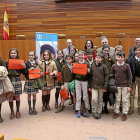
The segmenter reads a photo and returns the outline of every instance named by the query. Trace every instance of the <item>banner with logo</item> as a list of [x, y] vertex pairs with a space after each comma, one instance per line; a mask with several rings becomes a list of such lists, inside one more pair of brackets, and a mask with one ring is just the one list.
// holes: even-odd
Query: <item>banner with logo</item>
[[52, 58], [55, 59], [57, 54], [58, 39], [58, 35], [56, 34], [46, 33], [36, 32], [36, 54], [38, 56], [38, 60], [44, 59], [43, 58], [43, 53], [45, 50], [49, 50], [51, 53]]

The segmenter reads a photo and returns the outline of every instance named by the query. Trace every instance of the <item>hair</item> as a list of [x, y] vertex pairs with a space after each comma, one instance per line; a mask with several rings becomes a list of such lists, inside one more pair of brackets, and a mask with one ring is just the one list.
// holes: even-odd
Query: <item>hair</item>
[[75, 51], [76, 53], [76, 48], [73, 46], [71, 46], [70, 49], [73, 48]]
[[44, 53], [45, 50], [49, 50], [52, 54], [55, 54], [55, 50], [54, 49], [51, 45], [47, 44], [45, 44], [41, 46], [40, 56], [43, 52]]
[[110, 51], [110, 47], [108, 45], [104, 45], [102, 48], [102, 52], [105, 48], [108, 48]]
[[17, 49], [18, 48], [11, 48], [9, 52], [9, 59], [13, 59], [12, 58], [10, 55], [11, 51], [16, 51], [17, 54], [16, 59], [19, 59], [20, 58], [19, 53]]
[[124, 51], [120, 51], [117, 53], [117, 57], [119, 55], [120, 56], [124, 56], [125, 58], [125, 52]]
[[73, 56], [71, 54], [67, 54], [66, 56], [66, 60], [68, 56], [69, 57], [73, 60]]
[[140, 45], [136, 45], [134, 48], [134, 53], [136, 49], [139, 48], [140, 48]]
[[96, 53], [96, 56], [98, 56], [102, 57], [102, 54], [100, 53]]
[[67, 39], [66, 43], [67, 41], [71, 41], [71, 43], [73, 43], [71, 39]]
[[59, 49], [58, 51], [57, 49], [57, 54], [60, 50], [63, 55], [64, 55], [63, 50], [61, 49]]
[[115, 47], [115, 52], [116, 50], [116, 49], [121, 48], [123, 51], [123, 49], [122, 45], [118, 45], [116, 46]]
[[86, 54], [84, 50], [79, 50], [78, 54], [81, 53], [83, 53], [85, 55]]
[[44, 56], [44, 54], [47, 52], [49, 55], [49, 60], [52, 60], [51, 52], [49, 50], [45, 50], [43, 53], [43, 58], [45, 61]]
[[76, 52], [75, 55], [79, 53], [77, 52]]
[[94, 54], [94, 50], [91, 48], [90, 48], [86, 50], [86, 54], [89, 53], [90, 53]]
[[105, 37], [101, 39], [101, 44], [103, 40], [107, 40], [107, 42], [109, 42], [107, 38], [105, 38]]
[[91, 43], [91, 47], [92, 49], [94, 45], [93, 44], [92, 40], [88, 40], [87, 40], [85, 44], [85, 45], [84, 49], [87, 50], [87, 46], [86, 45], [88, 41], [92, 42]]
[[140, 38], [138, 35], [136, 38], [135, 36], [135, 39]]
[[35, 60], [39, 59], [38, 58], [36, 55], [35, 51], [32, 50], [28, 52], [28, 56], [30, 52], [33, 52], [35, 56], [34, 59]]

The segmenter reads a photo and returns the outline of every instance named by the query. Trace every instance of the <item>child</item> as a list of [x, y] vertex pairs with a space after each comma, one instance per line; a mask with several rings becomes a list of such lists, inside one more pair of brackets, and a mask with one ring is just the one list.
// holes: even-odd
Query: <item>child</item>
[[[56, 64], [58, 71], [58, 72], [62, 72], [61, 71], [62, 66], [66, 64], [65, 60], [62, 58], [64, 57], [63, 50], [58, 50], [57, 53], [57, 57], [54, 61]], [[58, 102], [59, 94], [62, 82], [61, 84], [61, 81], [57, 81], [55, 78], [55, 85], [56, 89], [55, 98], [55, 107], [57, 110], [58, 106]]]
[[45, 112], [47, 108], [48, 111], [51, 110], [50, 105], [49, 107], [50, 96], [50, 92], [54, 87], [54, 76], [58, 75], [57, 74], [57, 68], [55, 63], [52, 59], [51, 54], [49, 50], [45, 50], [43, 54], [43, 61], [42, 59], [39, 63], [40, 68], [41, 67], [43, 72], [46, 72], [51, 74], [45, 75], [42, 73], [44, 86], [41, 88], [42, 92], [42, 104], [43, 102], [42, 112]]
[[[102, 61], [102, 63], [106, 65], [108, 69], [109, 74], [110, 73], [111, 67], [113, 63], [111, 57], [109, 55], [110, 51], [110, 47], [108, 45], [104, 45], [102, 48], [102, 51], [104, 58]], [[109, 114], [109, 112], [107, 106], [109, 99], [109, 94], [110, 94], [108, 90], [105, 94], [104, 92], [103, 98], [104, 106], [102, 112], [102, 113]]]
[[119, 51], [117, 54], [117, 63], [112, 66], [111, 71], [112, 74], [115, 74], [115, 79], [116, 85], [118, 89], [118, 93], [115, 93], [116, 95], [115, 107], [114, 112], [115, 112], [113, 116], [113, 119], [116, 119], [119, 115], [120, 111], [119, 109], [120, 107], [121, 95], [122, 97], [123, 110], [122, 113], [123, 113], [122, 117], [122, 121], [125, 121], [127, 119], [128, 107], [128, 100], [129, 92], [131, 91], [132, 77], [130, 66], [124, 62], [125, 54], [123, 51]]
[[140, 116], [140, 45], [138, 45], [134, 47], [134, 49], [135, 55], [131, 57], [130, 56], [129, 63], [131, 70], [133, 78], [132, 83], [133, 81], [132, 87], [132, 91], [130, 93], [130, 108], [128, 114], [128, 115], [132, 115], [134, 112], [134, 103], [136, 88], [137, 83], [138, 85], [138, 104], [137, 102], [138, 106], [138, 113]]
[[[90, 49], [87, 49], [86, 53], [87, 57], [87, 62], [89, 63], [90, 67], [91, 69], [91, 67], [94, 63], [93, 54], [94, 54], [94, 50], [92, 48], [88, 48]], [[92, 111], [91, 102], [91, 91], [88, 90], [88, 94], [90, 107], [90, 113]]]
[[70, 53], [74, 58], [74, 56], [76, 52], [76, 48], [73, 46], [71, 46], [70, 49]]
[[78, 62], [79, 62], [78, 53], [77, 51], [74, 56], [73, 63]]
[[[11, 111], [10, 118], [10, 119], [14, 119], [15, 116], [13, 106], [13, 99], [15, 96], [16, 102], [16, 109], [17, 107], [16, 113], [16, 117], [19, 119], [21, 117], [19, 109], [20, 107], [20, 96], [22, 93], [22, 84], [20, 78], [21, 73], [25, 72], [24, 71], [24, 69], [8, 69], [8, 67], [9, 59], [13, 59], [19, 59], [19, 54], [17, 49], [16, 48], [12, 48], [9, 52], [9, 57], [10, 58], [6, 61], [6, 67], [8, 71], [8, 76], [11, 81], [14, 88], [15, 92], [9, 99], [9, 103]], [[26, 66], [23, 62], [22, 66], [25, 68], [26, 68]]]
[[[36, 93], [39, 93], [39, 90], [38, 89], [33, 87], [32, 84], [33, 86], [34, 79], [29, 79], [29, 70], [32, 69], [36, 68], [36, 65], [38, 65], [36, 61], [35, 51], [29, 51], [28, 55], [29, 59], [26, 63], [25, 61], [26, 67], [24, 74], [26, 79], [24, 87], [24, 91], [23, 92], [27, 94], [28, 94], [28, 101], [29, 111], [29, 115], [36, 115], [37, 113], [36, 108], [35, 110], [36, 98]], [[33, 95], [33, 109], [32, 111], [31, 104], [31, 95]]]
[[[115, 45], [115, 56], [111, 58], [114, 65], [117, 61], [117, 54], [119, 51], [123, 51], [123, 47], [121, 45], [117, 45], [116, 47]], [[128, 58], [125, 57], [124, 61], [126, 62], [124, 63], [128, 63]]]
[[88, 92], [87, 94], [88, 88], [88, 81], [90, 77], [90, 69], [89, 69], [90, 67], [88, 63], [86, 63], [88, 62], [84, 60], [85, 54], [85, 52], [81, 50], [80, 50], [78, 54], [79, 58], [79, 62], [76, 63], [82, 64], [86, 64], [87, 66], [87, 73], [86, 75], [80, 74], [76, 74], [75, 79], [76, 79], [75, 83], [76, 93], [76, 110], [78, 110], [77, 117], [80, 118], [81, 116], [81, 109], [80, 111], [81, 105], [81, 99], [82, 95], [81, 94], [81, 89], [83, 92], [83, 99], [85, 104], [86, 110], [86, 112], [84, 112], [83, 116], [88, 117], [89, 117], [90, 113], [89, 115], [88, 109], [89, 111], [89, 107]]
[[[68, 54], [67, 53], [66, 58], [67, 64], [64, 65], [61, 70], [61, 78], [62, 84], [61, 89], [64, 89], [65, 88], [69, 94], [69, 86], [70, 82], [74, 79], [73, 76], [73, 74], [71, 70], [72, 68], [72, 62], [73, 58], [72, 55]], [[62, 111], [64, 106], [64, 101], [65, 101], [62, 97], [62, 100], [60, 106], [58, 108], [55, 112], [56, 113], [58, 113]], [[75, 93], [71, 92], [72, 96], [73, 94], [74, 104], [76, 102], [75, 95]]]
[[9, 79], [7, 75], [8, 75], [8, 73], [5, 67], [4, 66], [0, 66], [0, 123], [4, 122], [3, 121], [1, 114], [1, 110], [2, 104], [4, 101], [8, 100], [8, 99], [12, 94], [13, 96], [14, 90], [14, 89], [12, 85], [10, 80]]
[[91, 67], [91, 75], [92, 79], [91, 80], [92, 96], [92, 112], [94, 116], [95, 119], [100, 119], [101, 117], [102, 108], [103, 100], [103, 92], [106, 92], [107, 91], [109, 79], [108, 70], [106, 66], [107, 65], [102, 64], [101, 61], [102, 61], [101, 54], [99, 53], [97, 53], [95, 59], [95, 65], [94, 63]]

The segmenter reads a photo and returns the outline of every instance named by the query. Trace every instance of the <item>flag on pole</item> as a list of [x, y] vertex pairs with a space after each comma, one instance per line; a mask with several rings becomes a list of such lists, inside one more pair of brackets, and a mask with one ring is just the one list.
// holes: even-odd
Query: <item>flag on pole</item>
[[5, 0], [5, 9], [4, 16], [3, 29], [3, 36], [5, 40], [9, 40], [9, 28], [8, 17], [7, 6], [7, 2]]

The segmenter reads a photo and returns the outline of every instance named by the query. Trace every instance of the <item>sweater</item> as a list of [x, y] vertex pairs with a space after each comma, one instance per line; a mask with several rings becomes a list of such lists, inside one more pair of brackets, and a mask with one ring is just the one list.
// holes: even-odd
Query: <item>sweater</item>
[[96, 63], [92, 65], [91, 68], [91, 88], [96, 88], [94, 89], [98, 88], [105, 89], [107, 90], [109, 81], [109, 77], [108, 70], [106, 66], [107, 65], [105, 65], [101, 63], [100, 63], [97, 65]]
[[115, 79], [117, 88], [118, 87], [131, 87], [132, 83], [132, 76], [130, 66], [127, 64], [125, 62], [123, 66], [119, 66], [116, 64], [113, 65], [111, 69], [111, 73], [114, 74], [115, 74]]
[[6, 65], [2, 58], [0, 56], [0, 66], [2, 66], [6, 67]]
[[64, 58], [60, 64], [60, 61], [57, 57], [54, 61], [56, 64], [58, 71], [58, 72], [62, 72], [61, 71], [62, 66], [66, 64], [66, 60], [65, 62]]
[[71, 73], [71, 71], [67, 64], [63, 65], [63, 66], [61, 70], [61, 81], [63, 85], [64, 83], [65, 82], [72, 82], [70, 81], [74, 80], [74, 75], [75, 74]]

